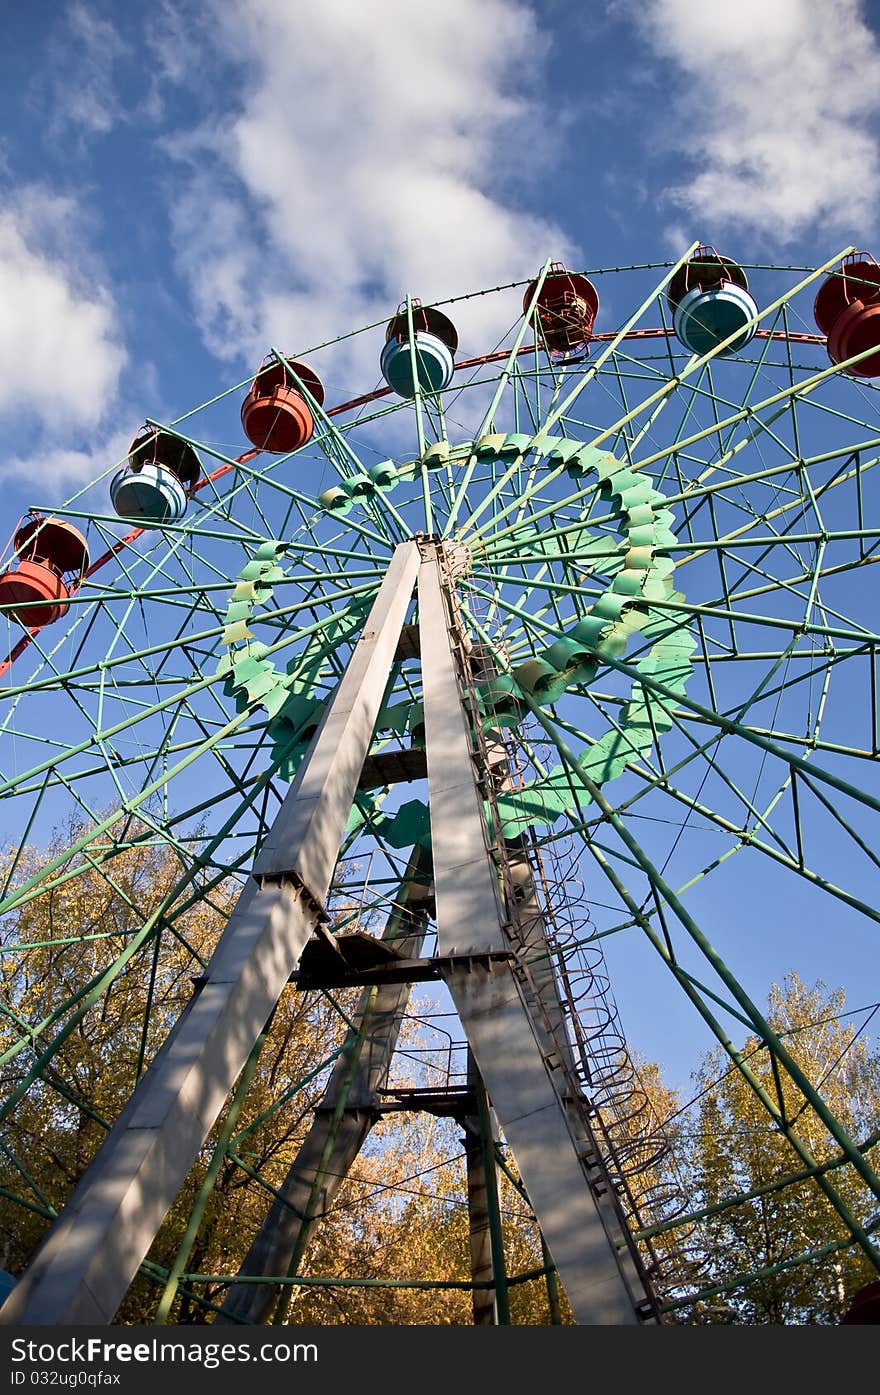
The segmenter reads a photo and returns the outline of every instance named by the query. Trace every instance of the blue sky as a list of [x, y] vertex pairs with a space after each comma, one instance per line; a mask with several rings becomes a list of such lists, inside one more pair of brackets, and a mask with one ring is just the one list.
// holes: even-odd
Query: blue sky
[[[555, 0], [450, 0], [438, 7], [403, 0], [226, 0], [140, 5], [34, 2], [6, 10], [0, 68], [0, 474], [5, 532], [28, 505], [58, 503], [119, 460], [144, 417], [173, 418], [251, 373], [270, 343], [314, 344], [392, 313], [407, 290], [429, 301], [534, 275], [548, 254], [579, 266], [627, 266], [676, 256], [696, 237], [748, 262], [816, 265], [849, 241], [880, 253], [880, 5], [846, 0], [740, 0], [736, 7], [687, 0], [593, 0], [580, 6]], [[379, 369], [340, 349], [327, 394], [338, 401], [375, 386]], [[470, 307], [469, 331], [485, 345], [496, 328], [478, 303]], [[781, 961], [755, 946], [755, 978], [778, 973]], [[605, 303], [602, 324], [615, 324], [632, 307]]]
[[0, 72], [0, 296], [0, 408], [4, 437], [0, 466], [10, 514], [43, 483], [47, 501], [92, 478], [122, 453], [140, 419], [183, 411], [245, 373], [281, 333], [310, 344], [380, 316], [408, 290], [428, 300], [529, 275], [549, 252], [583, 265], [624, 265], [670, 255], [694, 236], [718, 240], [745, 260], [814, 263], [843, 242], [875, 239], [880, 171], [880, 7], [851, 0], [741, 0], [733, 20], [727, 7], [684, 0], [596, 0], [578, 7], [552, 0], [454, 0], [435, 8], [382, 0], [367, 5], [247, 0], [143, 5], [40, 1], [6, 9]]

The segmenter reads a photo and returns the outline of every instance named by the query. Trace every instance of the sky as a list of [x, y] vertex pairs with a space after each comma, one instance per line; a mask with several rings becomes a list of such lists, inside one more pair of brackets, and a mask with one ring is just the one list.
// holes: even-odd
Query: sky
[[[847, 242], [880, 251], [880, 2], [869, 0], [739, 0], [735, 7], [692, 0], [447, 0], [437, 7], [404, 0], [211, 0], [104, 3], [33, 0], [4, 7], [0, 78], [0, 531], [6, 534], [29, 505], [53, 506], [118, 461], [143, 419], [169, 420], [250, 374], [272, 342], [320, 343], [392, 313], [407, 292], [433, 300], [534, 275], [549, 254], [574, 266], [629, 266], [676, 256], [696, 237], [747, 261], [814, 266]], [[327, 391], [338, 401], [375, 386], [378, 371], [342, 347]]]
[[176, 0], [143, 5], [35, 0], [28, 6], [6, 5], [0, 72], [0, 468], [7, 514], [32, 501], [36, 482], [49, 502], [94, 477], [121, 454], [143, 417], [179, 413], [247, 372], [281, 334], [316, 343], [388, 313], [408, 291], [429, 300], [534, 274], [548, 252], [575, 265], [626, 265], [669, 256], [694, 236], [721, 237], [746, 260], [813, 262], [843, 240], [876, 240], [880, 177], [880, 5], [854, 0], [740, 0], [733, 23], [727, 7], [684, 0], [593, 0], [578, 7], [551, 0], [451, 0], [442, 6], [415, 6], [405, 1]]

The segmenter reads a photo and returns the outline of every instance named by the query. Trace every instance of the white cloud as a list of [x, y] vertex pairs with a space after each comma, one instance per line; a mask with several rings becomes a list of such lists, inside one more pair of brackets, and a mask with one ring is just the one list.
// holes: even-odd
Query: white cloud
[[74, 266], [60, 255], [42, 249], [52, 242], [54, 225], [73, 215], [70, 202], [33, 187], [8, 202], [0, 215], [0, 396], [0, 414], [27, 426], [31, 420], [56, 433], [97, 424], [115, 394], [126, 355], [120, 342], [113, 302], [103, 286], [82, 283]]
[[880, 109], [880, 45], [866, 23], [862, 0], [738, 0], [736, 5], [690, 0], [644, 0], [628, 7], [659, 56], [674, 61], [681, 73], [664, 87], [682, 116], [681, 144], [687, 176], [669, 192], [677, 203], [706, 220], [706, 233], [723, 224], [738, 224], [788, 241], [814, 225], [859, 237], [875, 229], [880, 188], [880, 143], [875, 119]]
[[[410, 0], [375, 0], [367, 6], [340, 0], [293, 6], [281, 0], [226, 0], [213, 11], [214, 41], [244, 66], [234, 113], [171, 147], [189, 166], [186, 192], [171, 208], [180, 264], [191, 286], [201, 327], [215, 354], [260, 356], [268, 342], [305, 346], [392, 313], [407, 291], [426, 301], [534, 274], [548, 255], [578, 257], [558, 227], [515, 208], [509, 190], [528, 181], [528, 162], [545, 158], [536, 109], [523, 94], [540, 70], [544, 48], [533, 10], [518, 0], [448, 0], [441, 6], [413, 5]], [[478, 300], [455, 316], [491, 333], [507, 326], [487, 324], [488, 305]]]
[[189, 16], [177, 0], [154, 0], [150, 7], [148, 22], [144, 32], [144, 43], [151, 60], [147, 66], [150, 75], [162, 83], [177, 84], [185, 82], [190, 72], [190, 49], [193, 39]]
[[167, 113], [167, 98], [176, 95], [175, 89], [192, 83], [194, 56], [199, 48], [198, 29], [201, 11], [186, 0], [152, 0], [145, 18], [138, 59], [141, 70], [139, 100], [135, 101], [130, 90], [126, 94], [135, 121], [141, 124], [159, 122]]
[[32, 187], [5, 203], [0, 220], [0, 414], [27, 425], [29, 418], [56, 432], [93, 426], [100, 420], [115, 393], [126, 355], [120, 342], [114, 307], [108, 291], [99, 285], [82, 283], [73, 265], [61, 256], [44, 251], [56, 223], [74, 216], [69, 201]]
[[65, 13], [63, 25], [53, 36], [47, 48], [46, 73], [53, 100], [52, 129], [57, 131], [69, 125], [87, 134], [106, 134], [125, 113], [125, 106], [117, 91], [116, 74], [120, 62], [131, 52], [113, 24], [84, 3], [73, 3]]
[[95, 451], [80, 448], [78, 437], [102, 428], [119, 403], [120, 378], [127, 356], [121, 340], [113, 297], [97, 278], [96, 269], [82, 248], [83, 221], [74, 202], [33, 184], [6, 196], [0, 215], [0, 414], [5, 448], [0, 453], [0, 478], [30, 480], [46, 496], [63, 483], [92, 478], [101, 466]]
[[65, 488], [81, 486], [73, 498], [79, 501], [80, 507], [90, 506], [97, 512], [110, 513], [108, 477], [126, 456], [134, 431], [112, 431], [98, 435], [95, 444], [80, 449], [56, 440], [47, 440], [34, 452], [6, 454], [0, 459], [0, 478], [30, 485], [29, 504], [45, 507], [60, 497]]

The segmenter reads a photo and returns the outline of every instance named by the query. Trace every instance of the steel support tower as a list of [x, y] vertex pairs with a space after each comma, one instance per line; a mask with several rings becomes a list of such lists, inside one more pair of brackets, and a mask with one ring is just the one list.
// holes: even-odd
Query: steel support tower
[[[466, 1131], [473, 1276], [496, 1287], [475, 1290], [475, 1322], [495, 1322], [504, 1282], [492, 1260], [494, 1191], [493, 1117], [512, 1153], [547, 1247], [579, 1324], [658, 1322], [656, 1303], [591, 1127], [589, 1104], [579, 1088], [526, 847], [492, 837], [483, 805], [506, 775], [499, 748], [474, 735], [468, 707], [468, 654], [455, 603], [455, 574], [461, 563], [460, 546], [422, 535], [398, 545], [357, 645], [196, 991], [0, 1314], [3, 1324], [110, 1324], [190, 1168], [309, 943], [339, 954], [324, 911], [349, 813], [366, 765], [389, 675], [415, 595], [423, 683], [426, 763], [431, 823], [431, 856], [416, 850], [382, 940], [394, 955], [394, 971], [367, 975], [356, 1029], [333, 1071], [320, 1109], [282, 1192], [303, 1215], [280, 1203], [270, 1211], [228, 1293], [221, 1321], [265, 1322], [277, 1297], [272, 1285], [248, 1284], [249, 1275], [295, 1274], [313, 1226], [351, 1165], [376, 1116], [376, 1093], [387, 1076], [411, 980], [432, 973], [445, 983], [460, 1017], [473, 1062], [463, 1100], [432, 1103], [457, 1115]], [[436, 915], [438, 952], [431, 963], [419, 958], [431, 905]]]

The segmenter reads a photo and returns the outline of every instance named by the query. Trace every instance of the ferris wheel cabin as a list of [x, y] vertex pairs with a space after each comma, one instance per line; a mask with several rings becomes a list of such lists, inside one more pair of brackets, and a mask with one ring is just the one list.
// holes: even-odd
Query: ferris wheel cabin
[[[560, 263], [553, 263], [541, 287], [531, 321], [543, 345], [552, 356], [567, 356], [588, 349], [599, 304], [599, 296], [594, 286], [586, 277], [569, 271]], [[523, 301], [523, 311], [527, 312], [539, 281], [535, 280], [528, 286]]]
[[410, 318], [405, 308], [400, 308], [386, 327], [386, 342], [380, 358], [380, 366], [383, 377], [395, 394], [403, 398], [414, 398], [416, 380], [421, 391], [436, 393], [448, 387], [454, 374], [454, 356], [458, 346], [458, 333], [451, 321], [441, 311], [415, 303], [411, 306], [413, 343], [410, 339]]
[[758, 306], [749, 292], [746, 274], [735, 261], [718, 253], [714, 247], [703, 244], [679, 270], [668, 285], [667, 300], [673, 315], [673, 328], [678, 339], [689, 351], [700, 356], [714, 351], [730, 337], [735, 336], [719, 353], [725, 355], [741, 351], [755, 335]]
[[110, 496], [116, 513], [122, 518], [133, 521], [144, 527], [177, 522], [185, 513], [189, 495], [201, 474], [201, 462], [193, 447], [171, 433], [157, 428], [145, 427], [135, 437], [130, 446], [127, 461], [110, 482]]
[[305, 363], [291, 360], [286, 364], [271, 354], [260, 368], [242, 406], [241, 419], [245, 435], [257, 449], [277, 454], [288, 454], [307, 444], [314, 432], [314, 415], [303, 389], [319, 407], [324, 403], [324, 387], [316, 372]]
[[866, 357], [846, 368], [845, 372], [858, 377], [880, 377], [880, 266], [871, 254], [857, 251], [843, 260], [839, 271], [834, 272], [821, 286], [814, 304], [814, 316], [818, 327], [827, 337], [827, 350], [832, 363], [839, 364], [863, 352]]
[[71, 524], [60, 519], [33, 514], [21, 522], [12, 539], [14, 558], [0, 577], [0, 608], [27, 629], [49, 625], [68, 613], [70, 597], [78, 590], [89, 564], [89, 549], [84, 536]]
[[841, 1318], [841, 1323], [847, 1325], [880, 1325], [880, 1280], [875, 1280], [865, 1285], [854, 1294], [849, 1307]]

